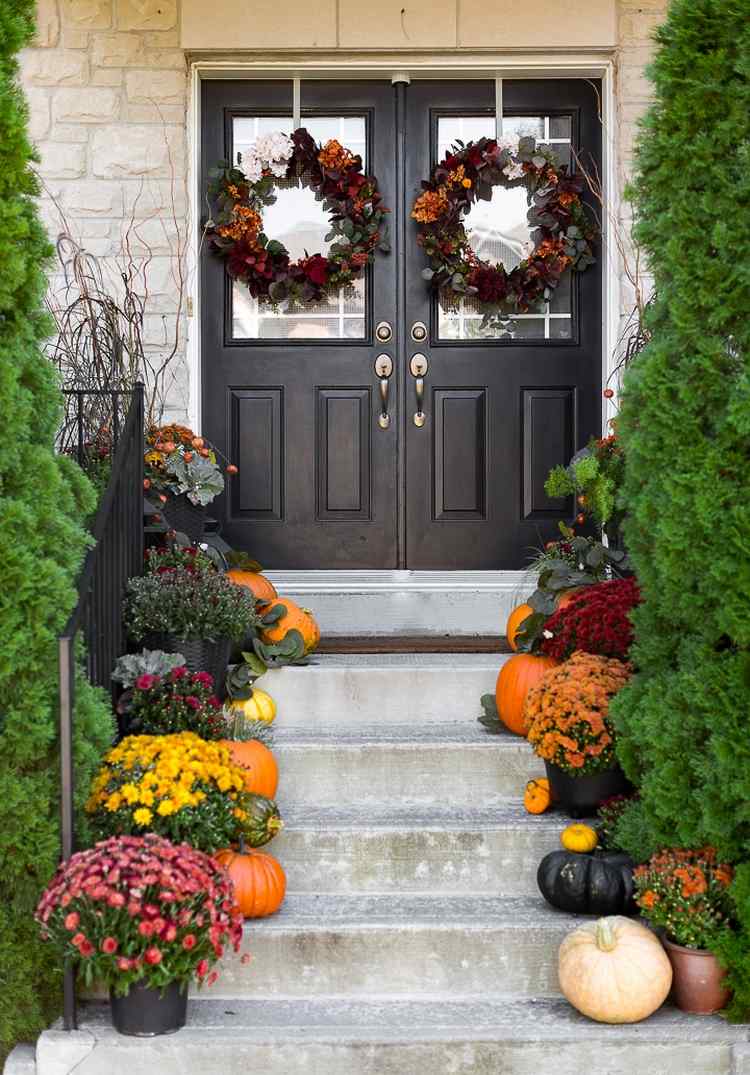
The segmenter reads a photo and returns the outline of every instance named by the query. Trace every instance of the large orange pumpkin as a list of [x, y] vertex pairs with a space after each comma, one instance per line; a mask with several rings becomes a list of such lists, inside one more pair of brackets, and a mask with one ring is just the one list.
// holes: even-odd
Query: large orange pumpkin
[[267, 603], [274, 600], [277, 595], [277, 591], [270, 581], [262, 574], [238, 568], [233, 568], [227, 572], [227, 576], [236, 584], [247, 587], [259, 602]]
[[238, 851], [227, 849], [216, 853], [215, 858], [228, 872], [234, 885], [236, 903], [245, 918], [257, 918], [269, 916], [278, 910], [284, 899], [286, 888], [286, 877], [283, 869], [276, 859], [266, 852], [255, 850]]
[[228, 749], [235, 764], [245, 770], [245, 786], [248, 791], [273, 799], [278, 786], [278, 767], [273, 753], [262, 743], [255, 739], [243, 740], [222, 740], [221, 744]]
[[274, 624], [262, 631], [261, 640], [267, 643], [282, 642], [288, 631], [294, 629], [298, 630], [302, 636], [305, 647], [305, 653], [311, 652], [317, 645], [320, 640], [320, 630], [311, 612], [302, 608], [290, 599], [281, 597], [270, 602], [261, 611], [262, 615], [281, 604], [286, 611]]
[[506, 626], [506, 636], [509, 646], [515, 652], [517, 649], [516, 640], [516, 635], [521, 625], [525, 619], [533, 613], [532, 607], [528, 604], [524, 603], [513, 609], [508, 618]]
[[527, 732], [523, 716], [523, 709], [527, 694], [530, 688], [538, 683], [547, 670], [559, 664], [554, 658], [521, 653], [510, 657], [503, 665], [498, 676], [496, 688], [496, 703], [499, 716], [508, 729], [515, 734], [526, 737]]

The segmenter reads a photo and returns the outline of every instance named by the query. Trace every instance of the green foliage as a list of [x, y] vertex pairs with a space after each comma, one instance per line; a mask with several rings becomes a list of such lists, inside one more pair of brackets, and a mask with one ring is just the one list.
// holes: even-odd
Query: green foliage
[[624, 459], [616, 438], [609, 437], [602, 440], [593, 438], [585, 449], [578, 453], [567, 467], [557, 466], [551, 471], [545, 484], [545, 490], [550, 497], [561, 498], [575, 496], [578, 508], [593, 520], [600, 531], [605, 531], [613, 540], [617, 537], [622, 520], [622, 511], [618, 501], [624, 473]]
[[[750, 861], [750, 812], [747, 793], [750, 729], [750, 500], [747, 495], [750, 454], [750, 234], [747, 223], [750, 194], [750, 0], [673, 0], [652, 68], [657, 97], [641, 131], [633, 189], [637, 237], [647, 254], [657, 294], [647, 323], [653, 337], [626, 374], [618, 429], [625, 455], [625, 536], [645, 601], [633, 615], [637, 636], [633, 654], [639, 673], [611, 706], [624, 768], [640, 784], [642, 832], [622, 841], [635, 854], [635, 844], [716, 845], [721, 857]], [[740, 868], [733, 891], [743, 932], [725, 948], [735, 986], [734, 1015], [750, 1014], [750, 884], [747, 865]]]
[[[54, 371], [39, 349], [51, 329], [44, 312], [45, 267], [52, 252], [32, 201], [37, 188], [29, 164], [32, 154], [26, 131], [27, 109], [17, 85], [16, 53], [33, 35], [34, 0], [5, 0], [0, 7], [0, 431], [0, 623], [0, 943], [0, 1056], [19, 1039], [31, 1039], [58, 1009], [59, 978], [56, 958], [42, 947], [32, 916], [40, 892], [54, 871], [59, 854], [56, 719], [56, 638], [75, 602], [74, 580], [88, 541], [80, 523], [94, 508], [95, 498], [91, 486], [71, 460], [54, 456], [53, 441], [62, 405]], [[112, 732], [111, 718], [97, 693], [80, 682], [76, 727], [76, 769], [80, 787], [87, 788], [89, 775]]]

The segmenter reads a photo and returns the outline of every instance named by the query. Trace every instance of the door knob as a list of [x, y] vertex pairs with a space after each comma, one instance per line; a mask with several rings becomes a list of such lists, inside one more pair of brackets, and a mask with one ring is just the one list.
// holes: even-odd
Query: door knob
[[389, 379], [393, 372], [393, 362], [391, 358], [388, 354], [382, 354], [377, 357], [374, 367], [375, 372], [379, 378], [379, 386], [381, 401], [381, 412], [378, 418], [378, 423], [381, 429], [386, 430], [390, 424], [390, 416], [388, 412], [389, 394]]
[[413, 419], [415, 426], [419, 428], [423, 427], [426, 420], [426, 416], [423, 410], [424, 392], [424, 375], [428, 372], [429, 364], [427, 358], [423, 354], [417, 353], [412, 356], [410, 363], [410, 371], [415, 378], [416, 410]]

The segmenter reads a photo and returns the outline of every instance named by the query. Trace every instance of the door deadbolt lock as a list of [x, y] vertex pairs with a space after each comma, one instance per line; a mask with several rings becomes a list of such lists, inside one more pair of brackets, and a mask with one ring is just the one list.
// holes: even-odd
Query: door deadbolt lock
[[425, 340], [427, 336], [427, 327], [422, 321], [416, 321], [411, 328], [411, 336], [414, 341], [421, 342]]
[[391, 325], [387, 322], [381, 320], [376, 327], [375, 334], [379, 342], [386, 343], [392, 339], [393, 333]]

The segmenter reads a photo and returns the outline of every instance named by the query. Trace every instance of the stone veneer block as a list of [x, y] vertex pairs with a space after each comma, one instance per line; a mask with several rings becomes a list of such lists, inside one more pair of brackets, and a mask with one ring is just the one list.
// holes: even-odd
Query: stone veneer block
[[112, 7], [111, 0], [62, 0], [62, 9], [64, 25], [80, 29], [101, 29], [110, 27], [112, 18]]
[[54, 47], [59, 42], [60, 22], [56, 0], [37, 0], [36, 9], [36, 30], [33, 45], [37, 47]]
[[29, 87], [26, 91], [26, 97], [29, 108], [29, 133], [32, 141], [37, 142], [48, 135], [50, 128], [50, 99], [48, 93], [45, 89]]
[[53, 110], [56, 121], [97, 123], [114, 119], [118, 114], [119, 96], [113, 89], [85, 87], [60, 89], [54, 96]]
[[81, 180], [61, 186], [59, 199], [67, 215], [74, 217], [100, 217], [106, 220], [120, 219], [123, 214], [123, 197], [122, 184], [120, 182], [99, 180]]
[[141, 104], [179, 105], [184, 103], [186, 92], [186, 76], [184, 71], [170, 70], [151, 70], [147, 71], [136, 70], [126, 72], [126, 88], [128, 101], [132, 103]]
[[116, 68], [138, 66], [142, 63], [144, 50], [142, 37], [132, 33], [102, 33], [94, 36], [92, 46], [92, 62], [95, 67], [112, 67]]
[[617, 46], [617, 0], [539, 0], [531, 6], [512, 0], [496, 0], [489, 4], [484, 0], [460, 0], [458, 26], [458, 44], [464, 47], [526, 48], [547, 51], [563, 47], [605, 49]]
[[[177, 25], [177, 0], [117, 0], [117, 25], [120, 30], [169, 30]], [[212, 5], [204, 5], [206, 9], [208, 17], [214, 17], [214, 11]]]
[[121, 127], [117, 126], [101, 127], [94, 131], [91, 149], [93, 175], [105, 178], [115, 178], [166, 177], [170, 175], [170, 149], [177, 168], [184, 155], [184, 138], [182, 130], [178, 128], [155, 129], [153, 125], [127, 125]]
[[[321, 0], [314, 5], [305, 0], [286, 0], [281, 8], [277, 0], [257, 0], [239, 6], [235, 0], [214, 0], [209, 5], [203, 0], [183, 0], [181, 19], [181, 45], [183, 49], [221, 49], [298, 48], [302, 49], [333, 48], [337, 47], [336, 0]], [[357, 18], [365, 17], [365, 11], [360, 9], [357, 13]]]
[[22, 56], [22, 79], [25, 84], [50, 86], [83, 85], [88, 79], [88, 61], [85, 55], [70, 52], [60, 49], [52, 50], [28, 50]]
[[455, 47], [457, 43], [457, 10], [455, 1], [436, 3], [432, 0], [384, 0], [380, 4], [369, 6], [349, 2], [341, 4], [339, 18], [339, 42], [342, 47], [361, 48], [424, 48]]
[[78, 144], [67, 144], [47, 142], [38, 146], [41, 156], [41, 160], [38, 166], [39, 173], [45, 177], [67, 179], [75, 179], [84, 175], [86, 168], [86, 146]]

